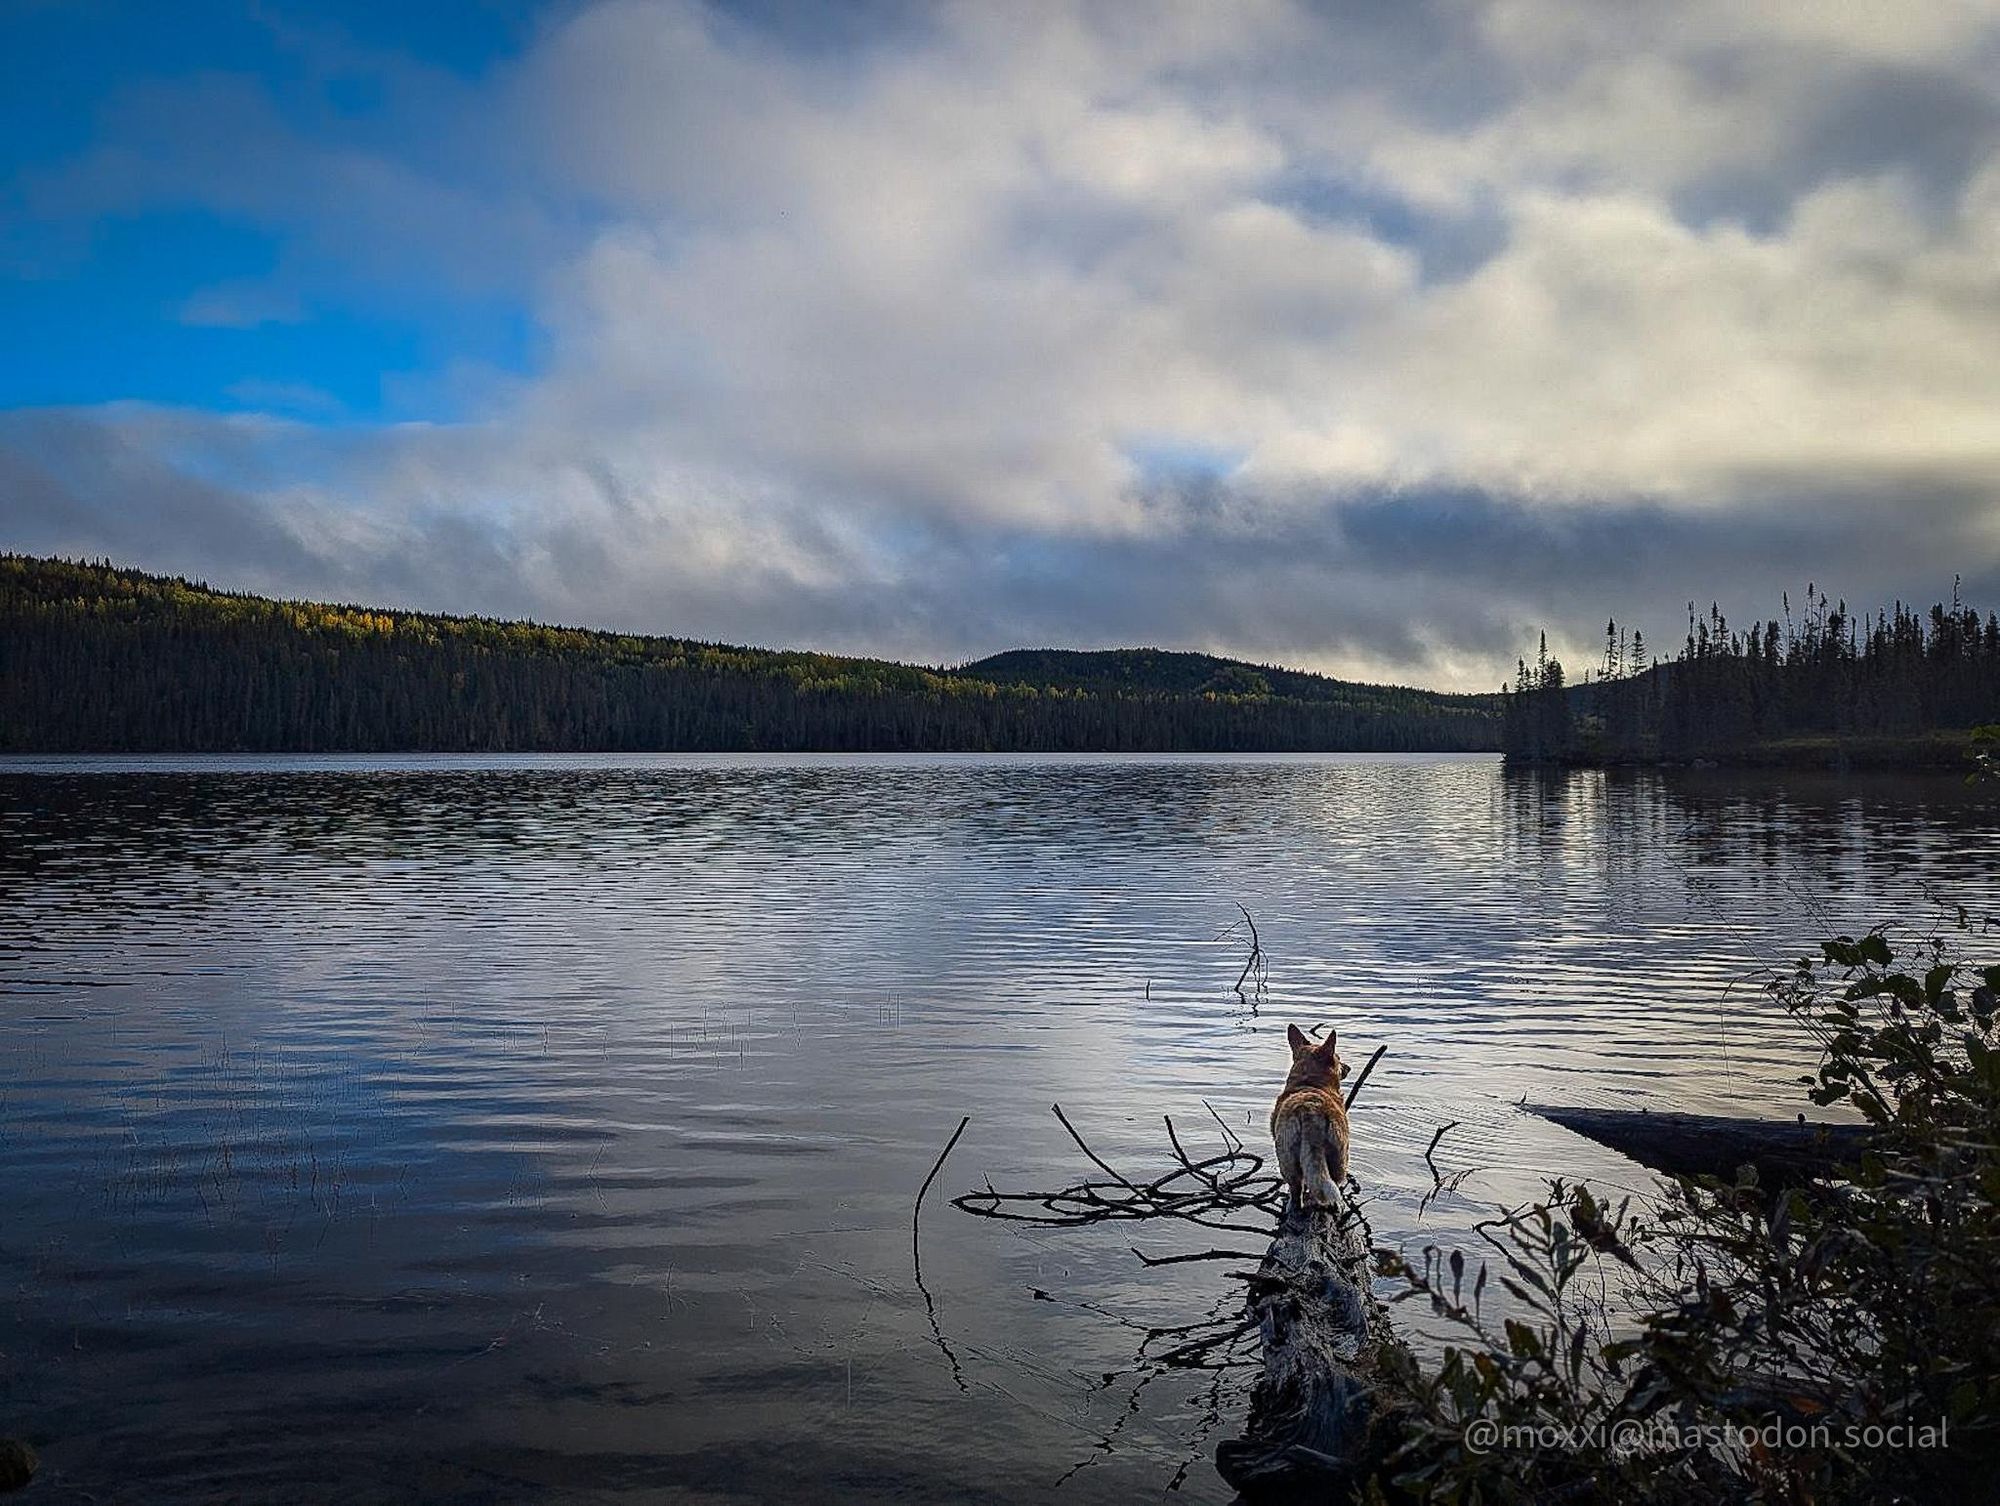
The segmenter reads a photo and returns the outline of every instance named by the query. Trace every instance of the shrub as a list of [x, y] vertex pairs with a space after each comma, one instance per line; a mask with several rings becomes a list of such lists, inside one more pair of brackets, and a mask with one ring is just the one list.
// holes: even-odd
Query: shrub
[[[1762, 1188], [1748, 1167], [1734, 1181], [1676, 1178], [1654, 1207], [1611, 1206], [1580, 1184], [1552, 1181], [1547, 1197], [1478, 1226], [1492, 1253], [1477, 1269], [1432, 1247], [1414, 1261], [1385, 1251], [1382, 1267], [1464, 1336], [1429, 1366], [1399, 1351], [1395, 1379], [1410, 1400], [1406, 1441], [1375, 1492], [1451, 1502], [1709, 1502], [1832, 1503], [1991, 1498], [2000, 1461], [2000, 1043], [1994, 1038], [2000, 966], [1973, 967], [1950, 940], [1931, 936], [1897, 948], [1881, 933], [1836, 939], [1769, 983], [1771, 998], [1822, 1045], [1820, 1063], [1800, 1084], [1813, 1104], [1856, 1109], [1878, 1132], [1861, 1160], [1805, 1187]], [[1496, 1282], [1513, 1300], [1511, 1314], [1496, 1319], [1488, 1293]], [[1960, 911], [1959, 940], [1975, 928]]]

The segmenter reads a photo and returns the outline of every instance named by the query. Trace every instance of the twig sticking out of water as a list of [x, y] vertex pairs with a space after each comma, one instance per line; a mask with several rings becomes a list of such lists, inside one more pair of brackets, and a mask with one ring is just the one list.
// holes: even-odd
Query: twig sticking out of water
[[963, 1117], [939, 1154], [917, 1193], [913, 1206], [912, 1225], [913, 1262], [920, 1268], [920, 1258], [918, 1240], [921, 1210], [924, 1197], [944, 1165], [947, 1158], [970, 1123], [970, 1115]]
[[1233, 1149], [1240, 1148], [1243, 1142], [1227, 1124], [1207, 1100], [1203, 1098], [1202, 1104], [1223, 1134], [1226, 1145]]
[[[1242, 925], [1247, 931], [1250, 948], [1241, 973], [1233, 987], [1239, 997], [1254, 1005], [1254, 1001], [1244, 991], [1245, 981], [1252, 981], [1255, 997], [1260, 1000], [1267, 991], [1268, 973], [1259, 933], [1253, 918], [1247, 908], [1238, 902], [1237, 907], [1243, 918]], [[1222, 934], [1227, 935], [1239, 930], [1238, 926], [1232, 925]]]
[[1386, 1051], [1386, 1044], [1377, 1047], [1346, 1093], [1343, 1107], [1351, 1108], [1357, 1096]]
[[950, 1365], [954, 1381], [962, 1392], [968, 1391], [960, 1362], [944, 1338], [937, 1320], [934, 1302], [922, 1276], [920, 1245], [920, 1221], [923, 1199], [970, 1122], [970, 1115], [963, 1117], [943, 1148], [923, 1182], [915, 1198], [912, 1215], [912, 1254], [915, 1282], [923, 1298], [934, 1342]]
[[1434, 1159], [1434, 1153], [1446, 1133], [1460, 1125], [1461, 1121], [1451, 1121], [1439, 1127], [1426, 1148], [1424, 1159], [1433, 1177], [1433, 1188], [1420, 1199], [1417, 1216], [1421, 1217], [1436, 1198], [1447, 1192], [1455, 1192], [1475, 1168], [1468, 1168], [1449, 1174], [1441, 1172]]

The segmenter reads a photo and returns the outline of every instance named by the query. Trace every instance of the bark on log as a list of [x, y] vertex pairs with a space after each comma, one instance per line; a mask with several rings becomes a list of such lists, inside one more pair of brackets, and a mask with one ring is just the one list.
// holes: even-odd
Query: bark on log
[[1763, 1185], [1791, 1185], [1835, 1172], [1842, 1164], [1852, 1165], [1866, 1148], [1874, 1132], [1869, 1125], [1812, 1123], [1802, 1120], [1770, 1120], [1638, 1110], [1615, 1110], [1528, 1105], [1529, 1111], [1621, 1153], [1647, 1167], [1672, 1175], [1713, 1175], [1729, 1181], [1746, 1164], [1754, 1166]]
[[1331, 1502], [1347, 1499], [1381, 1461], [1393, 1438], [1395, 1408], [1379, 1384], [1381, 1351], [1394, 1342], [1385, 1313], [1371, 1295], [1372, 1260], [1358, 1219], [1289, 1210], [1249, 1286], [1247, 1306], [1261, 1328], [1264, 1374], [1254, 1387], [1244, 1435], [1217, 1445], [1216, 1468], [1244, 1502]]

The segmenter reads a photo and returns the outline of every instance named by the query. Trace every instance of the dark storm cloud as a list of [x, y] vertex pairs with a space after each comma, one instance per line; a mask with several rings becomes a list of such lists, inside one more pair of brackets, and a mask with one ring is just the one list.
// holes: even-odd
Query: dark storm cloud
[[[1677, 211], [1694, 223], [1729, 217], [1767, 234], [1781, 227], [1799, 196], [1827, 182], [1880, 173], [1902, 174], [1933, 212], [1946, 212], [1956, 203], [1967, 182], [1984, 164], [2000, 127], [2000, 107], [1989, 91], [1972, 82], [1905, 67], [1857, 68], [1840, 87], [1805, 101], [1794, 124], [1792, 150], [1762, 161], [1738, 161], [1693, 181], [1675, 197]], [[1756, 87], [1756, 68], [1745, 58], [1734, 56], [1715, 62], [1715, 74], [1738, 90]]]

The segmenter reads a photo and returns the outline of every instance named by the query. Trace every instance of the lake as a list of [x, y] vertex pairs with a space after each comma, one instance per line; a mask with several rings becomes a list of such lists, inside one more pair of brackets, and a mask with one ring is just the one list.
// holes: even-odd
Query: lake
[[[1055, 1187], [1090, 1170], [1049, 1109], [1056, 1102], [1114, 1165], [1164, 1169], [1163, 1113], [1204, 1148], [1220, 1138], [1205, 1103], [1254, 1144], [1286, 1066], [1285, 1023], [1334, 1023], [1351, 1061], [1389, 1048], [1354, 1109], [1355, 1167], [1380, 1241], [1457, 1243], [1480, 1212], [1560, 1171], [1643, 1188], [1634, 1168], [1514, 1108], [1517, 1100], [1791, 1112], [1807, 1054], [1754, 982], [1835, 930], [1939, 922], [1933, 896], [2000, 911], [2000, 830], [1990, 800], [1955, 780], [1509, 773], [1489, 756], [1297, 758], [801, 757], [79, 759], [0, 762], [0, 1430], [38, 1444], [50, 1501], [1119, 1501], [1158, 1497], [1189, 1458], [1181, 1499], [1227, 1500], [1205, 1456], [1241, 1419], [1196, 1376], [1133, 1389], [1134, 1324], [1178, 1322], [1236, 1299], [1214, 1265], [1142, 1269], [1127, 1248], [1197, 1248], [1155, 1229], [1042, 1230], [969, 1218], [947, 1200], [978, 1185]], [[972, 1120], [923, 1207], [925, 1303], [911, 1276], [912, 1198], [960, 1117]], [[1425, 1145], [1450, 1120], [1439, 1162], [1478, 1172], [1420, 1217]], [[1269, 987], [1233, 991], [1247, 954], [1237, 904], [1256, 919]]]

